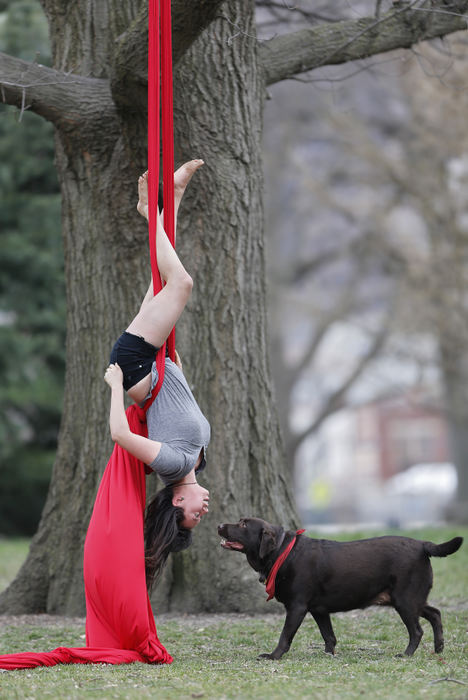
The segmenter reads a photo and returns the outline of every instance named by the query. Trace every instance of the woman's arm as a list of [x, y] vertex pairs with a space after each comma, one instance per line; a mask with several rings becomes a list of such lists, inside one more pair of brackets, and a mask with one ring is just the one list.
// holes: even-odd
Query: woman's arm
[[146, 464], [151, 464], [158, 455], [161, 448], [161, 443], [144, 437], [131, 432], [128, 423], [125, 412], [123, 382], [123, 374], [118, 364], [110, 364], [106, 371], [104, 379], [111, 389], [111, 401], [109, 422], [112, 439], [131, 454]]

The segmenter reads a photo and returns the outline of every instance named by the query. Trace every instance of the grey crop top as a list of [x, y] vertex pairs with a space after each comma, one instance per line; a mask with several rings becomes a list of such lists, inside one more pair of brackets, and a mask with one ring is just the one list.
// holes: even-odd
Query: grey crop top
[[[210, 439], [210, 425], [200, 409], [190, 389], [183, 373], [177, 365], [166, 357], [164, 381], [156, 398], [148, 410], [146, 415], [149, 438], [162, 443], [161, 450], [149, 467], [154, 470], [166, 485], [179, 481], [194, 468], [202, 447], [205, 453]], [[158, 375], [155, 362], [152, 368], [152, 388], [157, 383]]]

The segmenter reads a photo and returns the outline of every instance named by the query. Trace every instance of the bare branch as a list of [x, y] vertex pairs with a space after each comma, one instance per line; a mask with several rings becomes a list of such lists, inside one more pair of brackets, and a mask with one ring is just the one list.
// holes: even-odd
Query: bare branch
[[[326, 265], [331, 264], [340, 259], [358, 258], [362, 250], [371, 250], [374, 235], [373, 231], [367, 230], [363, 230], [362, 234], [358, 237], [351, 239], [347, 244], [320, 252], [315, 257], [308, 259], [299, 259], [293, 267], [284, 272], [282, 268], [277, 273], [275, 270], [275, 283], [283, 285], [289, 285], [301, 283], [305, 278], [314, 274]], [[349, 213], [344, 208], [340, 208], [339, 202], [334, 202], [333, 205], [336, 212], [340, 212], [351, 224], [352, 218]], [[384, 248], [387, 256], [393, 253], [393, 248], [384, 242]]]
[[334, 22], [338, 21], [335, 17], [316, 11], [304, 9], [295, 5], [290, 6], [284, 2], [276, 2], [273, 0], [257, 0], [256, 5], [257, 6], [269, 11], [274, 18], [275, 22], [286, 21], [287, 14], [295, 14], [310, 21], [319, 21]]
[[376, 17], [369, 17], [316, 26], [273, 38], [260, 46], [260, 60], [264, 67], [266, 84], [269, 85], [322, 66], [344, 63], [400, 48], [408, 48], [420, 41], [440, 37], [453, 32], [467, 29], [468, 23], [465, 15], [468, 11], [468, 0], [455, 0], [449, 4], [441, 0], [434, 0], [429, 9], [424, 2], [413, 2], [409, 4], [398, 3], [392, 11]]
[[40, 64], [27, 62], [0, 52], [0, 86], [1, 96], [4, 103], [17, 106], [21, 111], [30, 110], [56, 124], [65, 122], [69, 124], [78, 123], [88, 116], [98, 114], [101, 119], [106, 114], [114, 113], [108, 81], [88, 78], [58, 71]]
[[316, 431], [326, 418], [343, 406], [348, 391], [369, 364], [378, 354], [381, 350], [388, 336], [388, 328], [384, 326], [380, 330], [375, 336], [367, 352], [361, 357], [359, 361], [339, 388], [329, 396], [325, 404], [313, 422], [304, 430], [290, 441], [289, 447], [294, 454], [304, 439]]
[[320, 345], [330, 328], [334, 323], [343, 319], [350, 315], [355, 306], [355, 296], [354, 291], [357, 285], [357, 280], [353, 280], [340, 296], [331, 312], [322, 316], [318, 321], [314, 335], [307, 349], [299, 362], [294, 369], [296, 378], [301, 374], [304, 369], [309, 365], [316, 354]]

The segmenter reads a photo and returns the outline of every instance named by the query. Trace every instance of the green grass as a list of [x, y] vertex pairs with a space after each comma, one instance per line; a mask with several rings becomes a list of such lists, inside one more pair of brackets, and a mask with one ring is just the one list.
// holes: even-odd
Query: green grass
[[[284, 620], [283, 615], [247, 616], [160, 616], [157, 620], [159, 637], [176, 660], [170, 666], [149, 666], [142, 664], [119, 666], [60, 666], [0, 674], [0, 699], [85, 698], [155, 698], [181, 700], [193, 698], [216, 699], [262, 700], [319, 698], [324, 700], [364, 698], [400, 699], [425, 698], [432, 700], [466, 700], [468, 696], [468, 602], [468, 546], [466, 542], [461, 550], [447, 559], [433, 559], [435, 583], [430, 600], [442, 610], [446, 647], [443, 655], [433, 653], [431, 628], [426, 621], [421, 620], [425, 635], [418, 650], [411, 659], [396, 657], [407, 645], [407, 632], [394, 610], [378, 608], [334, 615], [333, 622], [338, 642], [335, 658], [323, 654], [323, 642], [312, 618], [306, 619], [295, 638], [290, 652], [279, 662], [257, 661], [256, 654], [274, 649]], [[32, 619], [33, 625], [24, 618], [9, 619], [8, 625], [0, 619], [1, 634], [0, 652], [50, 650], [57, 646], [83, 646], [84, 621], [46, 617]], [[446, 529], [406, 534], [440, 542], [450, 538], [454, 533]], [[5, 540], [0, 545], [0, 561], [4, 562]], [[456, 528], [456, 533], [468, 536], [468, 528]], [[361, 532], [358, 537], [371, 535]]]
[[25, 538], [0, 538], [0, 591], [4, 589], [15, 576], [27, 556], [30, 540]]

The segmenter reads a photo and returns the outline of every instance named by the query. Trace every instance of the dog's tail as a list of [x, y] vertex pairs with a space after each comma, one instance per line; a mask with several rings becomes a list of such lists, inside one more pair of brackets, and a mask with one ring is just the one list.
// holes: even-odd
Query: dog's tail
[[430, 556], [445, 557], [457, 551], [460, 547], [463, 541], [463, 537], [455, 537], [449, 541], [441, 544], [435, 544], [431, 542], [427, 541], [423, 543], [424, 551]]

